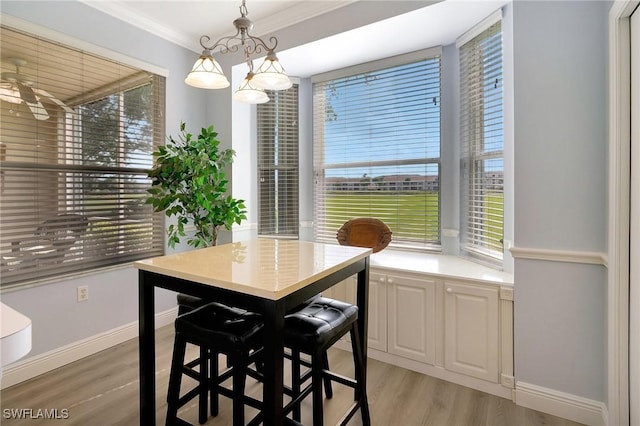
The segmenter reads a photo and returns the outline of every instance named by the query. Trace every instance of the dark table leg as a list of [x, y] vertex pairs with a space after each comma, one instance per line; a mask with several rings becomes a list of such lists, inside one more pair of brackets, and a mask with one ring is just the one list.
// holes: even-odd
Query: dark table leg
[[359, 331], [362, 344], [361, 343], [362, 348], [363, 360], [366, 369], [368, 329], [368, 321], [369, 277], [369, 256], [365, 260], [365, 268], [357, 273], [357, 303], [359, 311], [358, 319]]
[[154, 301], [154, 286], [150, 283], [145, 283], [145, 271], [139, 271], [139, 366], [140, 388], [140, 426], [155, 425], [155, 413], [156, 409], [155, 404], [155, 346]]
[[284, 305], [278, 301], [266, 301], [264, 317], [265, 321], [264, 362], [263, 412], [264, 416], [264, 425], [267, 426], [275, 425], [279, 426], [283, 424], [283, 340], [284, 316], [285, 312]]
[[[368, 330], [368, 320], [369, 264], [369, 257], [366, 257], [364, 269], [357, 273], [357, 291], [358, 319], [358, 331], [360, 335], [360, 343], [362, 355], [363, 368], [364, 372], [361, 379], [366, 390], [367, 362]], [[362, 410], [362, 421], [363, 425], [368, 426], [371, 424], [370, 416], [368, 408]], [[363, 395], [356, 394], [358, 398], [363, 398]], [[361, 403], [367, 402], [365, 394], [364, 399]]]

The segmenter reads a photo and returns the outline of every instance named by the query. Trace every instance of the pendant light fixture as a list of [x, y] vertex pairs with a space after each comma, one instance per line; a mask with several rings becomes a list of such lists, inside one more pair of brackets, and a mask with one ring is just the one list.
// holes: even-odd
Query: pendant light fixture
[[[250, 32], [253, 28], [253, 22], [247, 17], [248, 13], [244, 0], [240, 8], [241, 17], [233, 21], [237, 34], [223, 37], [214, 43], [209, 45], [211, 38], [205, 34], [199, 39], [203, 52], [184, 81], [188, 84], [197, 88], [216, 89], [229, 87], [229, 82], [217, 61], [213, 58], [212, 53], [217, 49], [222, 54], [238, 51], [241, 45], [249, 70], [248, 74], [234, 95], [234, 99], [244, 102], [253, 103], [261, 103], [268, 102], [269, 98], [264, 90], [285, 90], [291, 87], [292, 83], [278, 59], [275, 52], [278, 41], [274, 36], [269, 38], [270, 45], [260, 38], [251, 35]], [[266, 58], [260, 67], [254, 72], [252, 55], [259, 54], [266, 51]]]
[[264, 90], [259, 88], [255, 87], [253, 80], [254, 74], [251, 72], [249, 72], [238, 89], [236, 91], [233, 96], [234, 99], [241, 102], [256, 104], [265, 103], [271, 100]]

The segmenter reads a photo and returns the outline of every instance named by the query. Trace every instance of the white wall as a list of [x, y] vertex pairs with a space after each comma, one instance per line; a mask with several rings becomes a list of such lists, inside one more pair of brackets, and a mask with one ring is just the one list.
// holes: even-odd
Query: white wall
[[[200, 90], [191, 88], [183, 83], [185, 70], [190, 68], [194, 60], [194, 53], [131, 26], [81, 3], [61, 1], [53, 2], [24, 2], [2, 1], [2, 13], [96, 45], [167, 70], [166, 89], [166, 134], [177, 134], [180, 121], [186, 121], [189, 129], [197, 129], [209, 122], [205, 112], [205, 94]], [[1, 293], [2, 302], [33, 319], [33, 348], [29, 356], [40, 354], [121, 326], [137, 320], [138, 297], [137, 270], [130, 266], [108, 272], [95, 273], [74, 279], [67, 279], [34, 286], [26, 289]], [[159, 289], [156, 293], [156, 311], [160, 312], [175, 306], [175, 295]], [[77, 303], [76, 288], [81, 285], [88, 285], [90, 298], [87, 302]]]

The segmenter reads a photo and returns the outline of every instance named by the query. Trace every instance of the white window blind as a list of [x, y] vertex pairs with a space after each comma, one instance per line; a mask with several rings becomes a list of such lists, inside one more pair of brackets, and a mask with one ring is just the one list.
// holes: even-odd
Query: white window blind
[[498, 261], [502, 260], [503, 246], [503, 195], [504, 173], [503, 150], [504, 146], [503, 115], [502, 34], [500, 20], [460, 46], [461, 146], [461, 172], [462, 218], [461, 222], [462, 248], [472, 254]]
[[385, 222], [393, 232], [392, 245], [413, 248], [438, 248], [440, 241], [440, 60], [439, 48], [426, 54], [395, 58], [392, 66], [387, 59], [383, 66], [373, 63], [364, 68], [360, 65], [355, 72], [342, 71], [339, 77], [313, 82], [315, 205], [314, 230], [316, 241], [335, 242], [336, 233], [343, 223], [355, 217], [375, 217]]
[[[27, 282], [131, 261], [164, 253], [164, 227], [162, 214], [153, 214], [151, 206], [145, 205], [146, 189], [151, 185], [145, 171], [152, 166], [152, 152], [164, 139], [164, 78], [129, 66], [2, 26], [1, 48], [3, 55], [0, 89], [1, 117], [1, 134], [0, 243], [2, 287], [17, 286]], [[25, 59], [18, 68], [4, 57]]]
[[258, 197], [259, 213], [258, 234], [262, 236], [297, 237], [299, 228], [299, 176], [298, 143], [299, 137], [298, 128], [298, 85], [294, 84], [291, 88], [285, 91], [268, 91], [270, 102], [257, 105], [258, 139]]

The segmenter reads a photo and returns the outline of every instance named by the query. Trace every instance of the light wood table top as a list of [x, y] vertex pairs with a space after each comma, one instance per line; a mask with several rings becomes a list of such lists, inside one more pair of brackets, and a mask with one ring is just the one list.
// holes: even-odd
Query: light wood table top
[[295, 291], [371, 254], [371, 249], [291, 240], [257, 239], [162, 256], [135, 262], [134, 266], [139, 269], [184, 279], [257, 296], [272, 300], [277, 300]]

